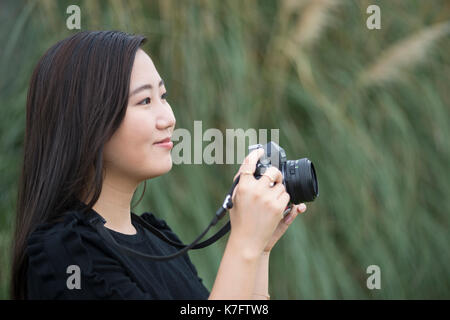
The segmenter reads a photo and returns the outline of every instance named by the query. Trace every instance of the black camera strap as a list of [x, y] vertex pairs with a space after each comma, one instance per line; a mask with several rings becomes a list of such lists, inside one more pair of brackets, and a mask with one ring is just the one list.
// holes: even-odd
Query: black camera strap
[[141, 217], [136, 215], [132, 217], [145, 227], [156, 236], [162, 240], [176, 247], [182, 249], [172, 255], [162, 256], [155, 256], [146, 254], [124, 246], [120, 245], [108, 231], [104, 225], [107, 222], [102, 217], [97, 215], [89, 219], [89, 223], [94, 227], [103, 239], [111, 243], [125, 254], [131, 255], [137, 257], [141, 257], [157, 261], [164, 261], [172, 259], [184, 254], [189, 250], [194, 249], [200, 249], [208, 246], [215, 242], [225, 235], [231, 228], [230, 222], [228, 222], [215, 234], [203, 242], [198, 243], [206, 234], [212, 226], [216, 225], [219, 220], [224, 216], [227, 210], [232, 208], [233, 204], [232, 203], [231, 197], [235, 188], [239, 181], [240, 176], [238, 176], [234, 182], [224, 201], [223, 205], [217, 210], [215, 216], [209, 225], [191, 244], [187, 245], [173, 241], [168, 238], [159, 230], [146, 221]]

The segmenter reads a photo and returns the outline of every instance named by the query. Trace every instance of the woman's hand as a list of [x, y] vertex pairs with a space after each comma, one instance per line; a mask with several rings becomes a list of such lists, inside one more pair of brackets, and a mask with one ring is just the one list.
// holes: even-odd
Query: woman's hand
[[[275, 167], [271, 167], [266, 170], [263, 176], [257, 179], [253, 176], [258, 159], [264, 154], [264, 149], [258, 149], [251, 152], [244, 160], [244, 161], [235, 177], [240, 174], [240, 180], [235, 189], [232, 196], [233, 207], [230, 211], [231, 232], [229, 240], [236, 244], [236, 247], [252, 256], [260, 256], [273, 238], [275, 243], [284, 232], [283, 230], [284, 226], [278, 227], [283, 219], [282, 215], [290, 199], [290, 197], [282, 183], [282, 173]], [[272, 186], [272, 182], [276, 183]]]
[[276, 243], [282, 236], [285, 233], [289, 226], [297, 216], [299, 213], [303, 213], [305, 212], [307, 208], [305, 204], [301, 202], [301, 204], [293, 206], [289, 214], [281, 221], [279, 223], [271, 238], [264, 249], [264, 253], [270, 253], [271, 250]]

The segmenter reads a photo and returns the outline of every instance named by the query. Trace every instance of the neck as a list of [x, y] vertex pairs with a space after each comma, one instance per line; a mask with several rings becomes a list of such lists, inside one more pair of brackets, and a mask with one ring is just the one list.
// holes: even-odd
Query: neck
[[108, 172], [107, 173], [104, 179], [100, 196], [96, 203], [94, 204], [93, 209], [106, 220], [105, 227], [124, 234], [135, 234], [136, 231], [131, 221], [131, 213], [130, 204], [134, 193], [138, 185], [138, 182], [131, 182], [129, 178], [127, 179], [122, 176]]

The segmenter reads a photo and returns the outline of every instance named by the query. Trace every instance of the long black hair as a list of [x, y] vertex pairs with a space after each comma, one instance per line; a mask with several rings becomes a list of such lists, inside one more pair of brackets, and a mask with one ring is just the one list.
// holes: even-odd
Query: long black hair
[[105, 144], [120, 125], [125, 115], [128, 101], [130, 78], [136, 52], [145, 41], [145, 37], [117, 31], [82, 31], [62, 40], [51, 47], [40, 59], [32, 75], [27, 96], [24, 153], [21, 175], [18, 188], [17, 210], [13, 243], [12, 260], [11, 295], [13, 299], [26, 299], [26, 275], [27, 259], [26, 252], [27, 238], [39, 224], [58, 220], [66, 210], [85, 194], [92, 195], [87, 207], [91, 209], [100, 196], [104, 175], [102, 152]]

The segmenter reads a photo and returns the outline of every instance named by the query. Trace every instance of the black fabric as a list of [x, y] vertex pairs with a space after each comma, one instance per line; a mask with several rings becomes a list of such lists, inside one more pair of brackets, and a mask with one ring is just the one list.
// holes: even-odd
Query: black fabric
[[[99, 214], [92, 209], [85, 215], [80, 211], [85, 205], [79, 201], [75, 209], [65, 213], [63, 221], [41, 225], [29, 236], [27, 250], [28, 259], [27, 282], [27, 299], [190, 299], [194, 300], [207, 299], [210, 293], [203, 283], [187, 254], [167, 261], [155, 261], [129, 256], [123, 253], [113, 245], [105, 242], [89, 223], [87, 217]], [[160, 239], [141, 225], [135, 214], [131, 212], [133, 224], [137, 231], [136, 235], [127, 235], [107, 229], [119, 244], [153, 255], [168, 255], [180, 250]], [[160, 230], [170, 239], [177, 242], [182, 242], [163, 220], [156, 217], [150, 212], [142, 213], [141, 218]], [[81, 275], [81, 289], [68, 289], [67, 280], [74, 275], [73, 271], [67, 273], [67, 268], [72, 265], [79, 266]]]

